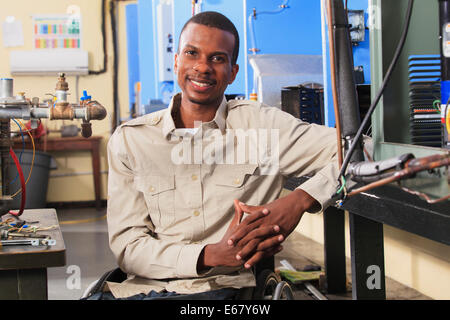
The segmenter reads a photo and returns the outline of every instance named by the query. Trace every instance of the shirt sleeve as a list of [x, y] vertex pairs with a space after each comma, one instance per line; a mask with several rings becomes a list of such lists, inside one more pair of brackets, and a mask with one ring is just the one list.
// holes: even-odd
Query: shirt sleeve
[[338, 186], [338, 180], [339, 171], [337, 157], [337, 141], [336, 130], [322, 125], [310, 124], [302, 121], [285, 112], [273, 107], [263, 107], [265, 115], [265, 122], [269, 121], [270, 125], [266, 123], [266, 127], [270, 127], [279, 130], [279, 144], [278, 148], [279, 156], [279, 170], [282, 175], [288, 177], [312, 177], [297, 188], [303, 190], [319, 202], [320, 208], [315, 213], [323, 210], [332, 204], [332, 197], [335, 193]]
[[108, 185], [108, 194], [107, 217], [110, 247], [118, 262], [119, 266], [124, 272], [142, 277], [154, 279], [197, 277], [197, 260], [205, 244], [195, 244], [162, 240], [154, 232], [154, 226], [151, 220], [146, 202], [143, 194], [134, 187], [134, 174], [130, 164], [131, 153], [125, 150], [125, 144], [123, 131], [120, 127], [111, 137], [107, 147], [109, 168]]

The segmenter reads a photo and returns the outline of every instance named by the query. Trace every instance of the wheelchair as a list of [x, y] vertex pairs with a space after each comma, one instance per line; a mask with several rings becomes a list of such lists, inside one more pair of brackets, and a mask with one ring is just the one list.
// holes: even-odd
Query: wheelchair
[[[246, 300], [294, 300], [294, 295], [293, 290], [289, 283], [282, 280], [280, 276], [274, 272], [274, 258], [272, 257], [259, 262], [253, 269], [256, 279], [256, 286], [247, 290], [245, 294], [240, 297]], [[91, 283], [85, 291], [81, 299], [86, 299], [97, 293], [102, 292], [107, 281], [120, 283], [127, 279], [127, 275], [120, 268], [116, 268], [103, 274], [98, 280]]]

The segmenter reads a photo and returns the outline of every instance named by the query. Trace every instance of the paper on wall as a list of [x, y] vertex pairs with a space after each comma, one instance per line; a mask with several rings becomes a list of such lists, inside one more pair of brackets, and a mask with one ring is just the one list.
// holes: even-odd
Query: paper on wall
[[14, 16], [8, 16], [2, 24], [2, 29], [3, 47], [15, 47], [24, 45], [24, 41], [22, 24], [20, 20], [16, 20]]

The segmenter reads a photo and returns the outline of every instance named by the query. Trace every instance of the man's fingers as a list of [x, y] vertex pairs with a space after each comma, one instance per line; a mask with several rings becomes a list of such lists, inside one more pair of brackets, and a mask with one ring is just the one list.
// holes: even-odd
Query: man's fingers
[[232, 220], [232, 225], [239, 225], [242, 219], [244, 212], [240, 206], [239, 204], [239, 200], [237, 199], [235, 199], [234, 202], [235, 211], [235, 215], [233, 221]]
[[250, 253], [254, 252], [259, 242], [259, 240], [257, 239], [255, 239], [251, 241], [241, 250], [240, 250], [236, 256], [236, 259], [239, 260], [245, 259]]
[[259, 210], [260, 207], [258, 206], [254, 206], [248, 205], [242, 202], [238, 202], [239, 206], [241, 207], [243, 211], [251, 213], [252, 212], [255, 210]]
[[242, 247], [245, 246], [250, 240], [258, 238], [263, 239], [275, 234], [278, 234], [280, 231], [280, 227], [276, 225], [274, 226], [271, 225], [267, 226], [261, 226], [251, 231], [246, 235], [239, 241], [238, 240], [237, 245]]
[[258, 212], [257, 212], [250, 215], [244, 219], [241, 223], [239, 227], [230, 237], [227, 242], [230, 245], [237, 243], [244, 237], [253, 230], [257, 228], [262, 223], [257, 220], [267, 215], [270, 212], [267, 210], [263, 210]]
[[[249, 224], [257, 220], [263, 216], [265, 216], [269, 214], [271, 212], [266, 208], [260, 208], [259, 210], [251, 212], [249, 214], [245, 219], [247, 222]], [[245, 212], [247, 212], [246, 210]]]
[[238, 202], [239, 207], [245, 212], [249, 214], [250, 216], [254, 213], [258, 212], [263, 211], [266, 213], [270, 212], [269, 211], [268, 209], [263, 206], [256, 206], [246, 205], [246, 204], [242, 202]]
[[256, 251], [264, 251], [269, 252], [280, 245], [284, 240], [284, 235], [277, 235], [263, 241], [256, 238], [251, 240], [237, 253], [236, 257], [238, 260], [247, 258]]
[[285, 237], [284, 236], [280, 234], [270, 238], [263, 241], [258, 244], [257, 249], [259, 251], [265, 251], [270, 249], [276, 247], [285, 240]]
[[266, 257], [270, 257], [282, 251], [283, 247], [281, 245], [266, 251], [257, 251], [250, 259], [245, 262], [244, 267], [248, 269], [255, 265], [261, 260]]

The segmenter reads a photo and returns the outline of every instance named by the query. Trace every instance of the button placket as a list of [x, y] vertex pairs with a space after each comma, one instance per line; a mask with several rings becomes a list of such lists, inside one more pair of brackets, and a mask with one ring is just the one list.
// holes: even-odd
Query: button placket
[[190, 179], [193, 186], [192, 191], [191, 203], [192, 217], [192, 221], [193, 241], [197, 241], [201, 240], [204, 232], [204, 223], [203, 200], [202, 189], [201, 172], [201, 168], [196, 168], [198, 169], [191, 173]]

